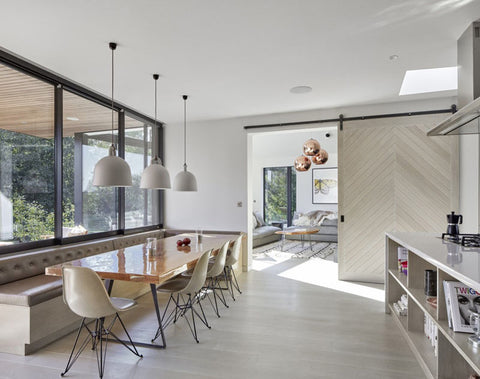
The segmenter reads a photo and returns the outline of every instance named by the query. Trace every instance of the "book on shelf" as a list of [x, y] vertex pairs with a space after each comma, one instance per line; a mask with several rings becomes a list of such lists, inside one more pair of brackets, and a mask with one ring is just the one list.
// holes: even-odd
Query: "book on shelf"
[[424, 333], [426, 337], [429, 341], [432, 347], [434, 352], [434, 356], [437, 356], [438, 352], [438, 330], [437, 326], [430, 316], [426, 313], [424, 315]]
[[480, 293], [458, 281], [444, 281], [444, 285], [447, 313], [447, 318], [449, 318], [449, 326], [451, 323], [451, 328], [456, 332], [474, 333], [473, 328], [470, 324], [470, 313], [480, 311]]
[[427, 297], [426, 302], [430, 305], [435, 308], [437, 308], [437, 297]]
[[408, 249], [404, 247], [399, 247], [397, 248], [398, 262], [398, 271], [407, 275], [408, 267]]
[[448, 324], [449, 328], [453, 328], [452, 326], [451, 307], [449, 292], [447, 281], [443, 281], [445, 298], [446, 307]]

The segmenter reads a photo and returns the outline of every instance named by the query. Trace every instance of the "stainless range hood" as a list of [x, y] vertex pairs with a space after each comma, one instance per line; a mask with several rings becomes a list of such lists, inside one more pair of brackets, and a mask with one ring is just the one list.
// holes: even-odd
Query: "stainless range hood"
[[457, 43], [458, 81], [458, 105], [460, 110], [427, 132], [427, 136], [446, 135], [480, 134], [480, 20], [477, 20], [468, 27], [459, 39]]

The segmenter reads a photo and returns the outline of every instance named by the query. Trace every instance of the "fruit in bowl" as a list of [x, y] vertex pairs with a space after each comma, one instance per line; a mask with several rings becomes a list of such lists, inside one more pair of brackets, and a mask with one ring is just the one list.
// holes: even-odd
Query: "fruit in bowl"
[[183, 246], [184, 242], [183, 240], [177, 240], [176, 245], [177, 243], [177, 247], [179, 247]]
[[183, 239], [183, 244], [186, 246], [188, 246], [191, 242], [190, 238], [187, 237]]

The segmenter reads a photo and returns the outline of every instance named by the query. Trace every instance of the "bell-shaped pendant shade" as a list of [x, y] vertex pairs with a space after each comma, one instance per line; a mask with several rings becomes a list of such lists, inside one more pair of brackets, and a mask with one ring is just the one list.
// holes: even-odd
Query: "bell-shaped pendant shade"
[[147, 189], [170, 189], [171, 185], [169, 173], [167, 169], [161, 164], [161, 160], [157, 157], [154, 157], [151, 162], [151, 163], [143, 172], [141, 178], [140, 184], [140, 188]]
[[114, 145], [114, 52], [117, 46], [115, 42], [110, 42], [109, 46], [112, 52], [112, 95], [111, 97], [112, 105], [111, 109], [112, 113], [112, 145], [110, 146], [108, 155], [98, 161], [94, 168], [93, 183], [94, 186], [110, 187], [127, 187], [132, 186], [132, 176], [130, 167], [126, 161], [116, 155], [116, 149]]
[[93, 176], [93, 186], [114, 187], [127, 187], [132, 185], [132, 180], [131, 169], [125, 160], [117, 156], [115, 147], [112, 144], [109, 149], [109, 155], [99, 160], [95, 166]]
[[187, 170], [186, 155], [186, 101], [188, 97], [187, 95], [183, 95], [182, 97], [184, 101], [184, 161], [183, 170], [176, 175], [174, 179], [173, 189], [176, 191], [197, 191], [197, 182], [195, 177], [192, 173]]
[[197, 182], [195, 177], [192, 173], [187, 170], [187, 166], [188, 165], [184, 164], [184, 170], [180, 172], [175, 176], [174, 181], [173, 189], [177, 191], [197, 191]]

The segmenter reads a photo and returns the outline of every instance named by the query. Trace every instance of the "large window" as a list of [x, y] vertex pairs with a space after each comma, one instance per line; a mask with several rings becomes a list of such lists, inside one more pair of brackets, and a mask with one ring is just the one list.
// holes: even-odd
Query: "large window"
[[0, 64], [0, 245], [5, 245], [50, 239], [54, 238], [54, 90], [53, 86]]
[[[124, 106], [114, 102], [114, 132], [112, 137], [112, 113], [111, 100], [5, 52], [0, 52], [0, 253], [4, 253], [128, 232], [127, 229], [146, 230], [159, 226], [163, 219], [161, 212], [163, 199], [159, 190], [143, 190], [138, 187], [143, 170], [150, 162], [152, 155], [162, 144], [162, 125], [155, 127], [152, 119]], [[101, 158], [107, 155], [113, 137], [119, 156], [125, 157], [132, 170], [133, 186], [129, 188], [96, 187], [92, 184], [94, 167]]]
[[153, 224], [152, 209], [152, 196], [153, 190], [145, 190], [139, 188], [142, 171], [150, 164], [152, 156], [152, 126], [128, 116], [125, 116], [125, 159], [131, 167], [133, 186], [125, 189], [125, 228], [135, 228]]
[[293, 167], [272, 167], [268, 168], [264, 168], [264, 218], [267, 223], [281, 222], [291, 226], [293, 214], [296, 209], [296, 173]]
[[[94, 165], [103, 157], [108, 155], [108, 149], [112, 142], [111, 121], [111, 110], [105, 107], [64, 90], [63, 97], [64, 109], [63, 114], [63, 220], [62, 237], [68, 237], [114, 230], [118, 229], [119, 222], [117, 194], [117, 190], [112, 187], [96, 187], [92, 185]], [[117, 144], [117, 126], [118, 114], [115, 112], [114, 141]]]

